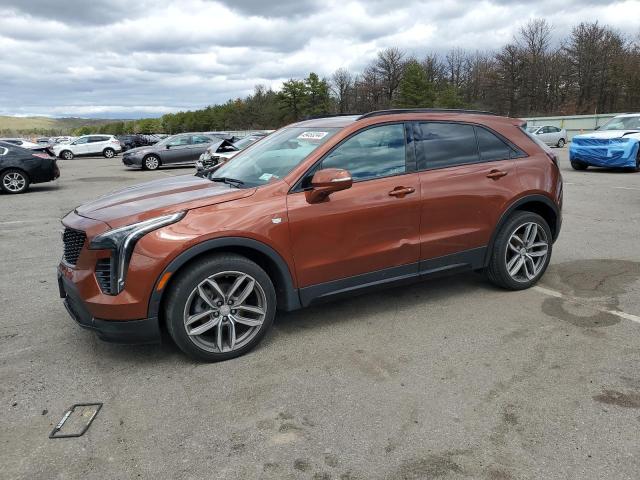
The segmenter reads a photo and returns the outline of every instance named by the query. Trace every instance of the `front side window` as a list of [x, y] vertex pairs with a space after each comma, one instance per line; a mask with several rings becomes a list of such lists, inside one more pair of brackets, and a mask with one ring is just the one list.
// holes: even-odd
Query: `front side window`
[[405, 136], [403, 124], [393, 124], [373, 127], [356, 134], [340, 145], [322, 160], [322, 168], [341, 168], [349, 171], [354, 181], [359, 181], [402, 174], [406, 172]]
[[280, 130], [244, 149], [224, 165], [215, 171], [213, 176], [230, 178], [241, 181], [245, 187], [260, 186], [284, 177], [288, 174], [315, 150], [326, 142], [341, 129], [340, 128], [318, 127], [288, 127]]
[[480, 162], [474, 129], [472, 125], [438, 122], [420, 123], [420, 138], [416, 138], [419, 151], [418, 169], [422, 170], [447, 167]]
[[181, 137], [176, 137], [167, 142], [167, 145], [174, 147], [176, 146], [180, 146], [189, 145], [190, 141], [190, 136], [179, 136]]
[[76, 145], [84, 144], [88, 143], [89, 139], [89, 137], [81, 137], [83, 138], [79, 138], [73, 143]]

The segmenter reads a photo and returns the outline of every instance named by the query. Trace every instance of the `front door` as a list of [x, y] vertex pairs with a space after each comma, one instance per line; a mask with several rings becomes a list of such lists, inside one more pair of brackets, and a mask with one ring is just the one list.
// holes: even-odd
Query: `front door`
[[182, 163], [186, 161], [185, 159], [188, 158], [191, 151], [191, 135], [178, 135], [165, 145], [165, 151], [161, 153], [162, 161], [163, 164], [173, 164]]
[[[373, 273], [365, 280], [373, 282], [417, 269], [419, 254], [420, 187], [418, 173], [407, 173], [406, 148], [404, 125], [400, 123], [370, 127], [351, 136], [323, 158], [313, 171], [323, 168], [340, 168], [350, 171], [354, 183], [351, 188], [331, 194], [326, 202], [309, 204], [303, 191], [288, 194], [288, 214], [294, 258], [299, 286], [303, 288], [367, 273]], [[359, 282], [362, 278], [353, 280]]]

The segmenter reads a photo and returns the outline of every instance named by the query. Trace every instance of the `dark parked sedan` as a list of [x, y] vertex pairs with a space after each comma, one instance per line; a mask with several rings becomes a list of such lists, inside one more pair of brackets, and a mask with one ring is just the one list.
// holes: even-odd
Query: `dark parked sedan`
[[162, 140], [154, 145], [130, 149], [124, 153], [122, 158], [123, 164], [133, 167], [137, 167], [149, 170], [154, 170], [163, 165], [193, 165], [200, 156], [207, 148], [212, 143], [221, 140], [217, 136], [209, 134], [199, 133], [187, 133], [171, 136]]
[[0, 189], [6, 193], [15, 194], [22, 193], [26, 191], [32, 183], [39, 183], [48, 182], [56, 179], [60, 176], [60, 172], [56, 162], [56, 158], [44, 152], [36, 152], [5, 142], [0, 142]]

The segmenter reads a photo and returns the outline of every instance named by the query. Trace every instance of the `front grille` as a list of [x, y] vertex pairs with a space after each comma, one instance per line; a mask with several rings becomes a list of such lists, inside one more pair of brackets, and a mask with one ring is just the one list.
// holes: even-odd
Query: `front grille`
[[95, 270], [95, 275], [101, 290], [104, 294], [111, 295], [113, 294], [112, 284], [111, 263], [111, 258], [105, 258], [103, 259], [98, 259]]
[[69, 228], [65, 228], [63, 235], [64, 251], [63, 257], [65, 261], [71, 265], [75, 265], [77, 261], [85, 242], [86, 238], [85, 232]]

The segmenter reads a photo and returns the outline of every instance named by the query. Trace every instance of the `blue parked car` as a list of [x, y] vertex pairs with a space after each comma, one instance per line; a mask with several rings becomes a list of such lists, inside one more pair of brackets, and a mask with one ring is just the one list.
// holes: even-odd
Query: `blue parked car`
[[588, 166], [629, 168], [635, 171], [640, 171], [640, 113], [615, 116], [595, 132], [573, 136], [569, 150], [569, 156], [572, 167], [576, 170], [586, 170]]

